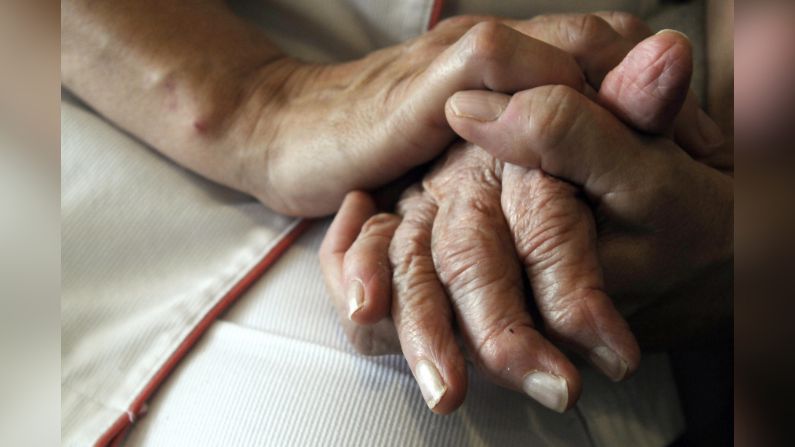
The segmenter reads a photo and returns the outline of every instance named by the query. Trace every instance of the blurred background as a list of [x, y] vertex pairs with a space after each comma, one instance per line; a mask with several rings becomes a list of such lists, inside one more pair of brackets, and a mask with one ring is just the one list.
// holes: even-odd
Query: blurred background
[[[0, 208], [0, 375], [0, 445], [58, 445], [60, 436], [60, 197], [59, 73], [60, 5], [54, 1], [4, 2], [0, 3]], [[735, 5], [735, 139], [737, 194], [736, 216], [735, 381], [735, 443], [740, 446], [791, 445], [795, 365], [795, 196], [795, 1], [738, 0]]]
[[792, 380], [795, 375], [795, 241], [795, 81], [795, 1], [747, 1], [738, 0], [735, 7], [735, 143], [736, 165], [735, 246], [735, 441], [738, 446], [773, 445], [792, 445], [795, 390]]
[[54, 1], [0, 1], [0, 446], [58, 445], [60, 440], [60, 165], [59, 109], [60, 97], [60, 5]]

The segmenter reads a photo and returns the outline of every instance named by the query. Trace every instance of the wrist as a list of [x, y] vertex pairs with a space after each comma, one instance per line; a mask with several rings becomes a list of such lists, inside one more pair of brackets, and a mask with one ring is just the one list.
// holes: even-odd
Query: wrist
[[234, 155], [237, 165], [234, 171], [239, 182], [238, 189], [254, 197], [267, 206], [282, 213], [294, 214], [288, 192], [283, 190], [285, 185], [271, 174], [277, 172], [283, 176], [290, 167], [289, 158], [284, 156], [295, 152], [296, 132], [306, 133], [306, 123], [302, 121], [301, 107], [295, 105], [306, 103], [310, 86], [315, 87], [312, 81], [323, 66], [304, 63], [293, 58], [283, 56], [260, 66], [247, 73], [239, 83], [240, 88], [237, 94], [239, 100], [227, 115], [228, 122], [224, 132], [224, 144]]

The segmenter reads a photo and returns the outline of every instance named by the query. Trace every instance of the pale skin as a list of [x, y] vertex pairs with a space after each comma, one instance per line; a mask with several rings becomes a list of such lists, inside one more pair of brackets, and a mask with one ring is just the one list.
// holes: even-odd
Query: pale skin
[[[563, 36], [576, 36], [577, 27], [559, 26], [562, 19], [525, 22], [461, 18], [443, 23], [433, 31], [398, 47], [388, 48], [352, 62], [330, 65], [306, 64], [284, 55], [258, 30], [232, 14], [223, 2], [91, 2], [75, 0], [63, 3], [62, 75], [66, 86], [101, 113], [169, 157], [204, 176], [250, 194], [277, 211], [302, 216], [321, 216], [336, 210], [348, 190], [378, 187], [442, 153], [453, 139], [455, 124], [445, 113], [445, 103], [458, 91], [485, 89], [511, 94], [550, 84], [564, 85], [579, 92], [616, 65], [615, 55], [594, 59], [576, 53], [577, 42], [592, 37], [583, 32], [571, 48], [554, 44], [556, 29]], [[682, 147], [695, 156], [720, 157], [715, 134], [695, 125], [700, 109], [690, 97], [670, 130]], [[628, 49], [626, 41], [606, 48], [623, 56]], [[453, 410], [457, 403], [452, 400], [436, 405], [435, 411]], [[318, 123], [313, 132], [307, 132], [302, 122]], [[628, 33], [638, 32], [631, 26], [625, 27]], [[570, 394], [576, 400], [576, 383]]]

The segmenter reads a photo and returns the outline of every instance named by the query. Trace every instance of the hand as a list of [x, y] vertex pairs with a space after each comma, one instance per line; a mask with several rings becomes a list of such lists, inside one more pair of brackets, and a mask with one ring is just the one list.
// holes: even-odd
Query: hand
[[[401, 206], [406, 214], [392, 244], [393, 260], [396, 264], [396, 287], [393, 310], [398, 326], [409, 327], [408, 335], [400, 337], [409, 363], [419, 362], [410, 350], [430, 351], [427, 341], [451, 338], [444, 300], [434, 308], [431, 298], [423, 300], [424, 313], [416, 305], [400, 306], [401, 302], [416, 303], [416, 297], [439, 296], [440, 289], [429, 276], [436, 268], [453, 301], [464, 336], [481, 366], [498, 382], [513, 388], [523, 388], [557, 411], [574, 402], [579, 391], [579, 379], [569, 362], [534, 331], [521, 298], [518, 268], [513, 268], [513, 243], [504, 224], [499, 201], [500, 164], [471, 149], [457, 149], [424, 181], [424, 191], [411, 193]], [[517, 210], [532, 218], [523, 223], [535, 234], [525, 234], [522, 258], [526, 263], [545, 322], [554, 337], [576, 347], [612, 378], [621, 379], [636, 367], [637, 346], [601, 290], [601, 279], [593, 247], [589, 210], [575, 196], [573, 187], [534, 171], [524, 178], [523, 190], [514, 186], [522, 181], [501, 179], [503, 207], [519, 203], [507, 216], [516, 229]], [[339, 285], [341, 256], [334, 257], [334, 246], [344, 253], [345, 278], [363, 278], [368, 297], [351, 318], [361, 323], [376, 321], [388, 305], [389, 278], [384, 276], [385, 267], [374, 271], [372, 266], [386, 265], [386, 248], [400, 220], [381, 214], [368, 221], [354, 244], [356, 227], [337, 227], [353, 220], [360, 225], [374, 212], [363, 196], [352, 193], [335, 222], [322, 252], [327, 279], [340, 308], [346, 305]], [[673, 45], [663, 35], [641, 47], [618, 68], [644, 68], [650, 54], [660, 57], [654, 69], [645, 72], [659, 75], [666, 62], [689, 61], [689, 53], [676, 52], [688, 45]], [[669, 78], [657, 92], [670, 92], [629, 113], [660, 126], [675, 113], [684, 90]], [[444, 363], [456, 354], [440, 354], [445, 386], [442, 402], [420, 382], [435, 411], [446, 412], [457, 404], [462, 386], [455, 361]], [[637, 83], [617, 69], [605, 82], [606, 98], [610, 99], [611, 91], [631, 92], [625, 98], [638, 98]], [[553, 384], [564, 378], [567, 385], [561, 394], [527, 387], [526, 371], [548, 371], [553, 375], [535, 375]], [[367, 339], [355, 326], [346, 321], [348, 332], [360, 342]], [[426, 252], [432, 244], [435, 265], [422, 267], [419, 260], [432, 257]], [[533, 206], [526, 206], [521, 199], [533, 190]], [[689, 79], [689, 68], [678, 82], [685, 87]], [[501, 342], [478, 340], [484, 333], [487, 339], [496, 336]], [[518, 358], [519, 364], [505, 366], [505, 360]], [[516, 333], [528, 344], [516, 343]], [[531, 353], [542, 352], [540, 363]], [[406, 323], [399, 321], [399, 314], [407, 315]], [[416, 263], [413, 273], [404, 267]], [[409, 285], [409, 297], [400, 285]], [[593, 303], [583, 310], [582, 302]], [[512, 350], [521, 355], [505, 355]], [[504, 373], [514, 369], [514, 377]], [[429, 243], [432, 224], [433, 244]], [[410, 285], [425, 277], [419, 285]]]
[[[460, 17], [442, 22], [433, 30], [407, 43], [377, 51], [357, 61], [334, 65], [313, 65], [285, 59], [262, 70], [263, 85], [271, 87], [253, 93], [245, 107], [260, 111], [240, 114], [245, 124], [239, 126], [252, 129], [243, 144], [251, 155], [245, 169], [249, 192], [271, 207], [286, 214], [318, 216], [337, 210], [345, 193], [353, 189], [381, 186], [433, 158], [449, 145], [454, 136], [445, 120], [444, 103], [451, 94], [462, 89], [479, 88], [509, 92], [551, 83], [567, 85], [578, 91], [584, 88], [584, 77], [574, 58], [560, 49], [524, 34], [508, 25], [475, 17]], [[269, 79], [283, 77], [276, 90]]]
[[[357, 61], [329, 65], [303, 63], [282, 53], [262, 30], [237, 16], [223, 0], [210, 0], [198, 5], [178, 1], [122, 0], [106, 5], [84, 0], [72, 0], [63, 5], [62, 79], [68, 88], [98, 112], [176, 162], [212, 180], [250, 194], [279, 212], [316, 217], [336, 210], [346, 190], [380, 186], [438, 155], [454, 137], [443, 115], [443, 103], [455, 90], [484, 88], [510, 93], [548, 83], [565, 84], [577, 90], [584, 85], [578, 62], [592, 83], [604, 75], [603, 69], [615, 66], [631, 46], [598, 16], [566, 16], [528, 21], [498, 21], [482, 17], [460, 17], [442, 22], [432, 31], [410, 42], [373, 53]], [[683, 126], [683, 146], [697, 154], [712, 146], [697, 128]], [[641, 22], [619, 13], [602, 15], [630, 35], [643, 29]], [[691, 99], [685, 107], [696, 118], [699, 109]]]
[[[380, 186], [437, 156], [454, 138], [443, 114], [443, 103], [456, 91], [481, 88], [508, 93], [546, 84], [566, 85], [577, 91], [583, 90], [583, 73], [598, 88], [600, 79], [628, 53], [634, 43], [619, 34], [604, 20], [595, 15], [546, 17], [527, 21], [497, 21], [476, 17], [462, 17], [443, 21], [432, 31], [405, 44], [379, 51], [351, 63], [323, 66], [301, 64], [292, 60], [281, 61], [285, 79], [274, 102], [272, 90], [265, 90], [265, 96], [255, 93], [250, 99], [262, 113], [241, 114], [253, 120], [247, 125], [256, 129], [245, 143], [252, 157], [245, 170], [249, 191], [271, 207], [289, 214], [324, 215], [337, 209], [347, 191]], [[720, 135], [707, 117], [704, 121], [706, 133], [691, 124], [701, 112], [691, 94], [682, 113], [689, 125], [677, 125], [676, 133], [684, 145], [696, 153], [704, 153], [718, 144]], [[631, 36], [644, 32], [643, 26], [623, 15], [603, 14]], [[274, 77], [274, 65], [263, 71], [265, 77]], [[641, 129], [658, 132], [646, 123], [639, 122]], [[613, 111], [624, 118], [624, 108], [616, 106]]]

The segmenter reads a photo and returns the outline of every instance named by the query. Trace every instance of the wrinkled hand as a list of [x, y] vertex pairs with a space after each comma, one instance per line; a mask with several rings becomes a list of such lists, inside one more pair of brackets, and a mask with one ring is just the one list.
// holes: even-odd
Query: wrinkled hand
[[[239, 144], [249, 148], [243, 170], [247, 191], [278, 211], [293, 215], [316, 216], [337, 210], [345, 193], [355, 189], [368, 189], [383, 185], [437, 156], [450, 144], [454, 136], [443, 114], [445, 101], [455, 92], [470, 89], [482, 89], [510, 93], [548, 84], [566, 85], [581, 92], [587, 79], [598, 88], [598, 81], [621, 60], [633, 45], [598, 16], [547, 16], [528, 21], [491, 20], [481, 17], [459, 17], [443, 21], [433, 30], [407, 43], [375, 52], [357, 61], [333, 65], [316, 65], [285, 59], [262, 69], [262, 88], [252, 93], [243, 109], [254, 111], [240, 114], [247, 138]], [[686, 147], [697, 154], [715, 145], [696, 128], [682, 125], [676, 128]], [[624, 15], [604, 14], [606, 18], [621, 24], [626, 33], [637, 34], [642, 25]], [[691, 96], [685, 108], [690, 119], [702, 113]]]
[[[622, 379], [637, 366], [638, 352], [632, 336], [605, 294], [596, 255], [591, 213], [572, 186], [536, 171], [507, 166], [503, 172], [501, 164], [474, 149], [459, 147], [425, 180], [423, 190], [410, 192], [400, 206], [404, 218], [392, 240], [391, 255], [396, 274], [392, 309], [403, 349], [430, 406], [437, 412], [448, 412], [462, 400], [465, 383], [460, 357], [454, 343], [445, 291], [450, 295], [463, 336], [477, 363], [497, 382], [516, 389], [522, 389], [546, 405], [559, 411], [576, 402], [580, 381], [571, 363], [532, 328], [533, 321], [525, 310], [515, 252], [525, 264], [539, 310], [551, 337], [575, 348], [613, 379]], [[664, 76], [678, 70], [667, 70], [672, 62], [689, 61], [689, 52], [677, 54], [676, 37], [669, 36], [647, 44], [648, 52], [639, 51], [613, 72], [603, 87], [601, 101], [613, 110], [650, 92], [658, 94], [633, 109], [625, 107], [623, 116], [640, 128], [664, 130], [681, 103], [680, 87], [689, 81], [689, 67], [677, 71], [686, 77]], [[399, 221], [382, 214], [369, 220], [356, 241], [339, 241], [343, 251], [351, 246], [344, 259], [344, 277], [359, 278], [366, 289], [352, 294], [365, 302], [352, 302], [353, 318], [362, 324], [379, 319], [389, 301], [378, 299], [390, 290], [383, 280], [387, 267], [385, 251]], [[375, 211], [364, 196], [350, 196], [334, 225], [343, 225], [347, 218], [360, 224]], [[348, 327], [360, 343], [376, 333], [389, 334], [383, 321], [376, 326]], [[636, 75], [627, 77], [624, 68], [632, 68], [632, 63], [649, 65], [644, 84], [638, 84]], [[333, 228], [328, 235], [344, 234], [351, 229]], [[500, 197], [510, 230], [501, 214]], [[489, 106], [480, 110], [500, 110]], [[654, 54], [666, 56], [649, 59]]]

